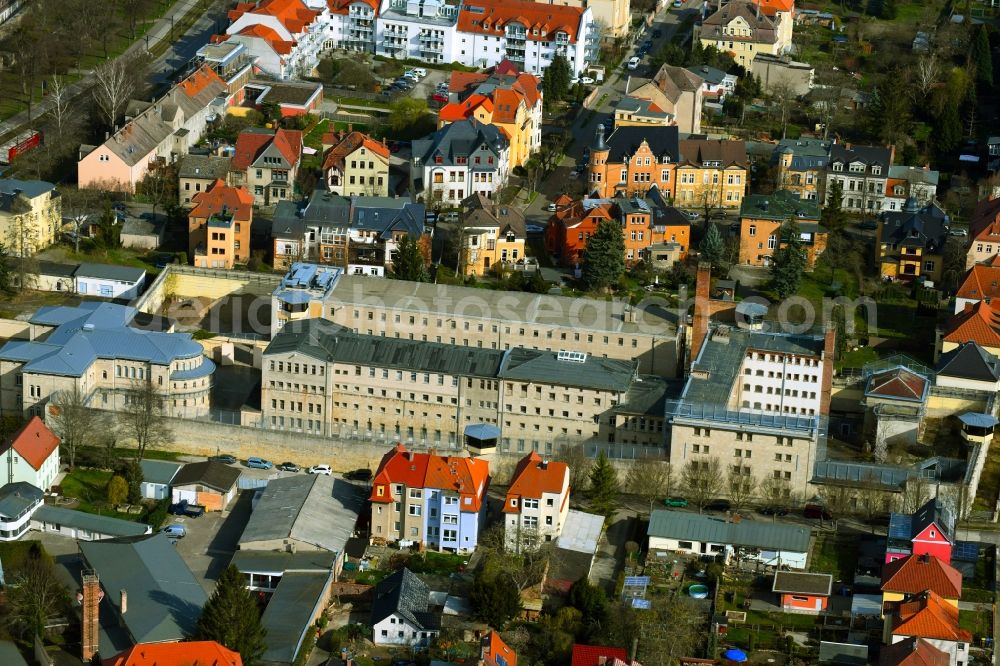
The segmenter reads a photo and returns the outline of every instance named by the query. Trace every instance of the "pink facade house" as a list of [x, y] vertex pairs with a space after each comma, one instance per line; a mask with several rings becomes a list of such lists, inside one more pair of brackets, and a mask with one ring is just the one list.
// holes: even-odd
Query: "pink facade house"
[[778, 571], [774, 577], [772, 591], [779, 596], [782, 610], [787, 613], [819, 614], [827, 609], [829, 598], [831, 594], [833, 578], [831, 574]]
[[889, 525], [885, 563], [889, 563], [910, 555], [932, 555], [947, 564], [951, 563], [954, 540], [954, 528], [955, 520], [951, 511], [936, 499], [931, 499], [913, 514], [892, 514]]
[[131, 192], [146, 174], [151, 163], [159, 159], [173, 162], [178, 156], [185, 155], [201, 138], [211, 116], [225, 113], [227, 102], [227, 85], [208, 65], [203, 65], [174, 87], [163, 97], [151, 103], [131, 102], [126, 113], [126, 124], [99, 146], [81, 145], [78, 165], [78, 184], [80, 188], [94, 188]]

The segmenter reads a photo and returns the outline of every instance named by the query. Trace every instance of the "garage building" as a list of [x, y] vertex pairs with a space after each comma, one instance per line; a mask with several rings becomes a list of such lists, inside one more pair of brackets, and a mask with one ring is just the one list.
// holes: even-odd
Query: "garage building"
[[144, 460], [139, 463], [143, 474], [143, 480], [140, 487], [142, 497], [146, 499], [162, 500], [171, 497], [170, 484], [183, 465], [168, 461]]
[[171, 498], [174, 503], [185, 501], [202, 505], [209, 511], [223, 511], [236, 495], [238, 481], [241, 474], [240, 470], [219, 462], [205, 461], [183, 465], [171, 482], [172, 489]]

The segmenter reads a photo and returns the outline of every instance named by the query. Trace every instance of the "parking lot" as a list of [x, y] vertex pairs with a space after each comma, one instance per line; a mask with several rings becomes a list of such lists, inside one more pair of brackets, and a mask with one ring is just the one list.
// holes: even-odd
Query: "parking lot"
[[184, 516], [171, 516], [165, 525], [180, 524], [186, 528], [186, 537], [176, 540], [177, 551], [208, 594], [212, 593], [218, 576], [231, 560], [251, 512], [251, 502], [254, 490], [247, 490], [238, 494], [225, 512], [209, 512], [198, 518], [191, 518]]

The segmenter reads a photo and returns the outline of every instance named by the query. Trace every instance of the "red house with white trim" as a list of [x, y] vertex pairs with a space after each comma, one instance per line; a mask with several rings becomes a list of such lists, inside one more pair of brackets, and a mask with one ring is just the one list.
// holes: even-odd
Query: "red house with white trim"
[[889, 563], [910, 555], [933, 555], [943, 562], [950, 564], [954, 545], [954, 517], [951, 511], [936, 499], [931, 499], [912, 515], [895, 513], [891, 515], [888, 533], [885, 563]]

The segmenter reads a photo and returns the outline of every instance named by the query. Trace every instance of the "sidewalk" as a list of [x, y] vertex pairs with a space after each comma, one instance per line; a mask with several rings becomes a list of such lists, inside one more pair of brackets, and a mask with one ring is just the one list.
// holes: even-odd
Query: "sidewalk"
[[[190, 11], [196, 7], [196, 3], [185, 0], [176, 0], [169, 10], [153, 24], [147, 33], [150, 49], [167, 40], [170, 35], [172, 21], [179, 21]], [[45, 97], [32, 105], [30, 119], [27, 110], [23, 111], [0, 123], [0, 139], [32, 125], [33, 121], [46, 114], [51, 110], [51, 98]], [[90, 90], [93, 86], [93, 74], [90, 70], [77, 82], [67, 87], [71, 101]], [[144, 35], [127, 49], [123, 55], [132, 54], [146, 49], [146, 36]]]

